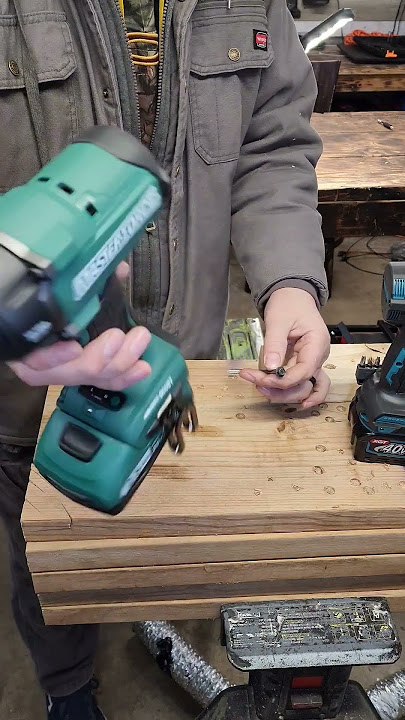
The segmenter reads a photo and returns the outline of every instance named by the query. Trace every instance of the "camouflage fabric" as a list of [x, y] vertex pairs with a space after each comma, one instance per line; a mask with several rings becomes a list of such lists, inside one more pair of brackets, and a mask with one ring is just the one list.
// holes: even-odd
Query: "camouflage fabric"
[[[156, 112], [158, 66], [148, 67], [136, 65], [137, 78], [141, 125], [141, 139], [145, 145], [150, 146], [154, 125]], [[124, 5], [126, 26], [129, 32], [156, 32], [155, 9], [154, 0], [125, 0]], [[154, 55], [157, 47], [144, 43], [131, 43], [132, 52], [139, 55]]]

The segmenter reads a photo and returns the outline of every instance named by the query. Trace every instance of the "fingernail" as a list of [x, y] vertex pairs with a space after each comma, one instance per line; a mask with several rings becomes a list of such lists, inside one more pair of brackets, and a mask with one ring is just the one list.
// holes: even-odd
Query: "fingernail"
[[281, 359], [278, 353], [270, 353], [266, 355], [265, 356], [264, 361], [265, 365], [268, 370], [273, 370], [281, 366]]

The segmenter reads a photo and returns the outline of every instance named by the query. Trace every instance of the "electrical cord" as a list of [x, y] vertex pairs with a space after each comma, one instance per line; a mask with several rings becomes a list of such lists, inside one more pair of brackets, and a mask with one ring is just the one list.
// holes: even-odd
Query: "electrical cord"
[[400, 26], [399, 24], [401, 21], [404, 13], [405, 7], [405, 0], [400, 0], [395, 18], [393, 27], [392, 34], [395, 35], [397, 30], [397, 22], [398, 24], [398, 31]]
[[403, 20], [405, 11], [405, 4], [404, 2], [402, 10], [398, 23], [398, 34], [400, 34], [401, 26], [401, 24]]
[[339, 255], [342, 259], [344, 262], [344, 259], [357, 244], [362, 241], [366, 239], [366, 237], [359, 237], [351, 244], [347, 250], [343, 250], [339, 252]]
[[350, 267], [364, 273], [382, 277], [384, 273], [369, 270], [360, 267], [352, 262], [350, 261], [359, 257], [369, 257], [373, 255], [386, 258], [389, 256], [377, 252], [371, 247], [371, 243], [376, 237], [369, 238], [366, 243], [366, 247], [368, 248], [368, 252], [359, 252], [350, 254], [352, 249], [360, 242], [365, 240], [365, 237], [360, 237], [351, 244], [347, 250], [341, 251], [338, 254], [341, 261], [346, 263]]
[[382, 253], [375, 250], [371, 245], [372, 241], [376, 239], [375, 235], [374, 237], [369, 238], [369, 239], [366, 243], [367, 248], [370, 252], [378, 257], [384, 258], [385, 259], [389, 259], [390, 256], [389, 253]]

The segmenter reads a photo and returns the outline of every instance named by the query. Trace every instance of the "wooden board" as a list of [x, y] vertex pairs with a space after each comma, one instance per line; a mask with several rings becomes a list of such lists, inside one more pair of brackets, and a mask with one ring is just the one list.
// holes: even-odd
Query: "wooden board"
[[323, 140], [323, 153], [317, 167], [320, 203], [325, 202], [328, 198], [328, 191], [339, 191], [334, 198], [349, 201], [368, 199], [359, 191], [374, 188], [373, 200], [393, 200], [398, 199], [396, 190], [403, 190], [405, 186], [405, 118], [398, 112], [383, 112], [383, 118], [393, 125], [394, 130], [388, 130], [378, 123], [381, 113], [369, 112], [365, 113], [336, 113], [314, 114], [312, 124]]
[[305, 576], [296, 580], [279, 580], [232, 583], [208, 583], [195, 586], [191, 585], [171, 586], [152, 586], [120, 589], [110, 588], [99, 590], [89, 590], [73, 591], [68, 587], [53, 593], [39, 593], [38, 597], [42, 606], [58, 606], [71, 605], [78, 606], [116, 604], [139, 602], [147, 603], [152, 602], [183, 601], [198, 599], [202, 600], [216, 599], [219, 595], [224, 598], [232, 599], [239, 596], [254, 597], [261, 595], [278, 595], [298, 593], [316, 594], [320, 597], [329, 592], [340, 592], [344, 596], [353, 591], [357, 591], [361, 587], [363, 592], [370, 594], [375, 590], [379, 591], [383, 588], [392, 588], [405, 590], [405, 576], [358, 576], [331, 579], [327, 580]]
[[[378, 123], [377, 120], [381, 117], [381, 113], [372, 112], [348, 112], [330, 113], [326, 115], [315, 113], [312, 118], [311, 123], [315, 129], [323, 134], [335, 133], [335, 132], [363, 134], [372, 132], [379, 136], [386, 136], [390, 137], [391, 132]], [[401, 133], [405, 133], [405, 120], [403, 111], [391, 111], [388, 113], [389, 121], [393, 126], [395, 131]], [[339, 118], [339, 127], [336, 127], [333, 118]], [[382, 119], [386, 119], [385, 111]]]
[[[355, 591], [351, 590], [345, 593], [344, 589], [338, 592], [326, 592], [322, 594], [308, 592], [276, 595], [272, 594], [225, 597], [220, 596], [209, 599], [202, 599], [198, 598], [191, 600], [146, 602], [142, 601], [104, 604], [46, 606], [42, 605], [45, 622], [51, 625], [60, 625], [82, 623], [101, 623], [130, 622], [150, 620], [167, 620], [171, 621], [193, 619], [214, 619], [219, 617], [221, 608], [225, 604], [231, 602], [242, 602], [248, 600], [252, 602], [259, 602], [273, 600], [308, 599], [312, 597], [319, 598], [361, 597], [371, 595], [367, 589], [360, 587]], [[383, 597], [387, 599], [392, 612], [405, 612], [405, 589], [385, 589], [372, 591], [372, 597]]]
[[405, 530], [378, 530], [340, 531], [337, 544], [335, 532], [321, 532], [258, 534], [247, 534], [150, 538], [137, 538], [39, 542], [28, 542], [27, 551], [31, 572], [41, 574], [55, 573], [73, 570], [95, 570], [99, 569], [145, 567], [214, 562], [228, 562], [284, 559], [319, 558], [321, 547], [323, 556], [378, 555], [382, 553], [405, 554]]
[[[324, 143], [323, 157], [328, 159], [333, 158], [349, 158], [352, 160], [353, 157], [365, 159], [377, 157], [382, 158], [393, 156], [398, 157], [404, 157], [405, 153], [405, 131], [397, 131], [389, 132], [385, 129], [385, 133], [376, 133], [374, 127], [369, 127], [368, 131], [362, 133], [358, 132], [354, 124], [350, 131], [344, 132], [341, 128], [335, 133], [322, 132]], [[352, 135], [352, 140], [348, 143], [348, 132]]]
[[[22, 521], [27, 543], [27, 557], [46, 622], [53, 624], [107, 622], [149, 619], [209, 618], [217, 616], [223, 602], [290, 597], [368, 595], [388, 595], [392, 609], [405, 609], [405, 468], [355, 463], [352, 457], [347, 410], [356, 387], [354, 377], [356, 363], [362, 354], [383, 356], [387, 346], [334, 346], [325, 367], [333, 382], [328, 401], [318, 409], [306, 413], [295, 407], [270, 407], [250, 385], [228, 374], [230, 363], [199, 361], [189, 363], [201, 424], [198, 434], [187, 438], [187, 452], [179, 458], [164, 450], [151, 472], [124, 512], [114, 518], [90, 511], [67, 500], [32, 470]], [[43, 422], [52, 411], [59, 389], [50, 389]]]
[[405, 86], [405, 65], [399, 65], [381, 64], [375, 65], [371, 64], [357, 64], [352, 62], [338, 49], [336, 45], [329, 45], [321, 51], [311, 53], [311, 58], [316, 59], [337, 59], [341, 60], [341, 64], [336, 89], [336, 93], [380, 92], [384, 92], [403, 91]]
[[83, 591], [102, 591], [109, 590], [114, 593], [123, 590], [133, 591], [150, 587], [162, 587], [166, 593], [168, 588], [184, 586], [213, 585], [266, 582], [277, 580], [300, 580], [304, 577], [327, 580], [339, 578], [386, 576], [398, 576], [405, 575], [405, 554], [385, 554], [379, 555], [324, 557], [307, 558], [303, 556], [299, 559], [235, 562], [201, 563], [185, 565], [175, 564], [162, 566], [114, 568], [108, 569], [34, 573], [34, 580], [36, 593], [57, 593], [61, 591], [72, 593]]
[[[23, 514], [23, 528], [27, 540], [97, 539], [105, 538], [225, 535], [252, 533], [385, 529], [403, 528], [405, 496], [405, 468], [384, 465], [372, 466], [353, 461], [347, 419], [348, 401], [355, 391], [354, 370], [363, 348], [346, 346], [334, 350], [326, 366], [334, 382], [329, 401], [319, 410], [305, 412], [291, 408], [273, 408], [259, 396], [251, 385], [227, 376], [226, 364], [219, 362], [190, 362], [191, 379], [200, 416], [201, 428], [195, 436], [186, 437], [187, 450], [181, 458], [164, 450], [147, 479], [121, 514], [116, 517], [105, 516], [66, 500], [34, 472]], [[70, 518], [70, 525], [55, 531], [52, 515], [53, 507], [61, 514], [60, 505]], [[56, 393], [51, 390], [45, 414], [47, 418], [54, 405]]]
[[321, 158], [317, 167], [317, 172], [321, 202], [323, 190], [339, 189], [363, 188], [382, 186], [386, 188], [403, 188], [405, 183], [404, 155], [389, 157], [385, 155], [381, 157], [358, 158], [354, 157], [342, 157], [338, 163], [331, 163], [330, 158], [325, 154]]

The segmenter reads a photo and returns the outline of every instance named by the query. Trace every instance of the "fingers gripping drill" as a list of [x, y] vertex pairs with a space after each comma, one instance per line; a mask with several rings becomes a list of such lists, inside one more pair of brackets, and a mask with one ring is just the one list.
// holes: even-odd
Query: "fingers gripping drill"
[[[63, 151], [26, 184], [0, 197], [0, 360], [9, 361], [23, 357], [33, 350], [61, 339], [79, 338], [83, 345], [89, 340], [87, 328], [99, 312], [105, 290], [118, 264], [130, 254], [147, 224], [156, 216], [169, 189], [169, 181], [147, 149], [131, 135], [112, 127], [98, 127], [90, 130]], [[153, 334], [151, 341], [143, 356], [153, 369], [150, 376], [122, 392], [107, 391], [94, 387], [65, 387], [37, 446], [34, 463], [41, 474], [66, 495], [83, 504], [114, 515], [123, 508], [146, 475], [167, 440], [175, 452], [183, 451], [182, 426], [194, 431], [197, 421], [185, 362], [175, 345]], [[135, 325], [128, 308], [126, 330]]]

